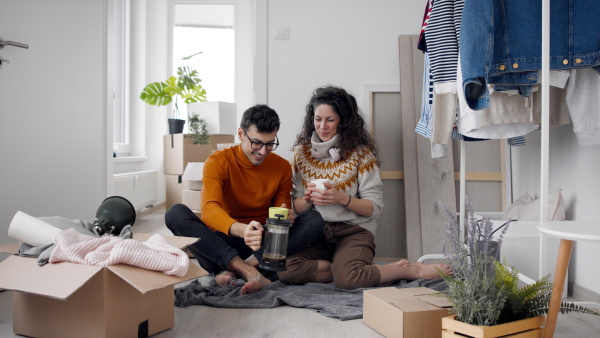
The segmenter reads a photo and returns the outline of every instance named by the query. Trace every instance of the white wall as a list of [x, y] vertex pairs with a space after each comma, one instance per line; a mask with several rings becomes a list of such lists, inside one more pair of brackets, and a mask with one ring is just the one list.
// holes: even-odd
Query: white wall
[[106, 194], [108, 158], [111, 149], [107, 149], [105, 136], [107, 128], [105, 82], [105, 8], [107, 1], [45, 0], [3, 0], [0, 4], [0, 36], [4, 39], [30, 44], [30, 49], [7, 47], [0, 49], [0, 55], [12, 62], [0, 70], [0, 244], [12, 241], [6, 234], [13, 215], [19, 210], [34, 216], [60, 216], [93, 221], [96, 210]]
[[[377, 0], [373, 1], [355, 0], [306, 0], [302, 1], [286, 0], [268, 1], [268, 104], [278, 112], [283, 123], [279, 135], [281, 145], [276, 152], [289, 159], [291, 155], [290, 149], [302, 125], [305, 109], [314, 89], [323, 85], [330, 84], [343, 87], [355, 96], [366, 118], [369, 113], [367, 109], [368, 102], [364, 102], [365, 90], [364, 86], [371, 84], [399, 84], [398, 36], [402, 34], [419, 34], [425, 2], [410, 0]], [[274, 40], [272, 34], [274, 27], [281, 25], [289, 26], [290, 40]]]
[[[570, 124], [550, 129], [549, 164], [549, 192], [561, 187], [566, 206], [566, 220], [600, 220], [600, 215], [597, 211], [600, 200], [600, 179], [598, 175], [598, 169], [600, 165], [600, 145], [583, 147], [579, 146]], [[527, 191], [530, 195], [539, 198], [541, 153], [540, 152], [540, 131], [535, 131], [526, 136], [526, 147], [513, 147], [512, 153], [513, 183], [514, 198], [518, 198]], [[595, 268], [593, 263], [600, 253], [600, 243], [576, 242], [573, 250], [569, 272], [569, 281], [577, 284], [600, 294], [600, 270]], [[557, 257], [548, 257], [553, 261]]]

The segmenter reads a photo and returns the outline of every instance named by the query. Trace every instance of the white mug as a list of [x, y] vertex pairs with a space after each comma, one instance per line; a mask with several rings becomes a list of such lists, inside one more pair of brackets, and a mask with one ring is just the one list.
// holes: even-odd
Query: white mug
[[314, 179], [310, 182], [315, 184], [315, 188], [318, 189], [323, 190], [327, 190], [327, 189], [324, 184], [325, 183], [329, 183], [331, 182], [327, 179]]

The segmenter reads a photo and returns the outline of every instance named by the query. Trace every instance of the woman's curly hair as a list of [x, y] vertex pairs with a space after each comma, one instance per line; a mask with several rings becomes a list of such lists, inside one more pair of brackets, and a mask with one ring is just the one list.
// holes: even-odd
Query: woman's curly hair
[[380, 165], [378, 149], [376, 143], [372, 138], [368, 130], [365, 122], [359, 111], [356, 100], [352, 95], [348, 93], [342, 88], [329, 85], [315, 89], [311, 99], [306, 108], [306, 114], [303, 126], [301, 131], [297, 136], [294, 146], [301, 145], [310, 145], [313, 132], [315, 130], [314, 119], [315, 111], [316, 107], [322, 104], [328, 104], [340, 117], [340, 123], [337, 128], [337, 134], [340, 140], [340, 154], [342, 159], [346, 158], [348, 154], [362, 146], [366, 146], [373, 154], [377, 160], [377, 164]]

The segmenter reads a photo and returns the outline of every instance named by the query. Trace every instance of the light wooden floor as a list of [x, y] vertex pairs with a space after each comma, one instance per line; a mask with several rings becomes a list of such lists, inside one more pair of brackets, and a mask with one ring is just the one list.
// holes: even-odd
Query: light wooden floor
[[[363, 323], [362, 319], [347, 321], [329, 318], [310, 310], [284, 306], [271, 309], [226, 309], [203, 306], [194, 306], [187, 308], [175, 308], [175, 327], [154, 336], [159, 338], [178, 337], [308, 337], [314, 338], [327, 337], [382, 337], [381, 335]], [[600, 337], [600, 317], [577, 314], [559, 315], [555, 337], [572, 338]], [[0, 338], [19, 337], [12, 332], [12, 316], [11, 291], [0, 292]], [[166, 234], [170, 234], [169, 230], [164, 226], [164, 209], [137, 220], [133, 228], [135, 232], [148, 232]]]

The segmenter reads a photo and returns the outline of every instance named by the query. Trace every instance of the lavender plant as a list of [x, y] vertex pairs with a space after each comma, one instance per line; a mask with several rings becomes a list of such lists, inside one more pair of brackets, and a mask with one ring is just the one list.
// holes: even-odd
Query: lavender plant
[[492, 238], [493, 224], [489, 218], [484, 217], [482, 221], [482, 229], [475, 218], [472, 206], [468, 201], [467, 205], [468, 217], [466, 224], [466, 230], [465, 242], [463, 242], [462, 233], [456, 214], [440, 203], [450, 217], [445, 230], [452, 250], [447, 252], [445, 240], [443, 246], [443, 252], [454, 273], [454, 277], [441, 273], [448, 286], [442, 293], [452, 302], [458, 320], [469, 324], [490, 326], [495, 325], [507, 298], [507, 294], [504, 287], [497, 287], [494, 250], [500, 250], [502, 239], [508, 227], [504, 227], [499, 236], [497, 245], [491, 245]]
[[[467, 219], [464, 239], [457, 217], [457, 213], [451, 211], [440, 202], [440, 206], [449, 214], [449, 220], [446, 224], [446, 232], [451, 247], [451, 251], [446, 251], [446, 240], [443, 244], [443, 252], [454, 273], [453, 277], [440, 271], [449, 288], [441, 292], [453, 303], [453, 308], [458, 320], [472, 325], [489, 326], [541, 315], [547, 313], [552, 289], [552, 285], [548, 275], [533, 284], [518, 288], [518, 273], [516, 269], [498, 261], [495, 257], [495, 252], [499, 253], [504, 235], [508, 229], [508, 222], [493, 230], [493, 222], [486, 216], [481, 221], [476, 220], [471, 203], [467, 199]], [[600, 315], [597, 311], [569, 303], [561, 303], [560, 313], [579, 312]], [[502, 229], [495, 242], [492, 237], [500, 229]]]

